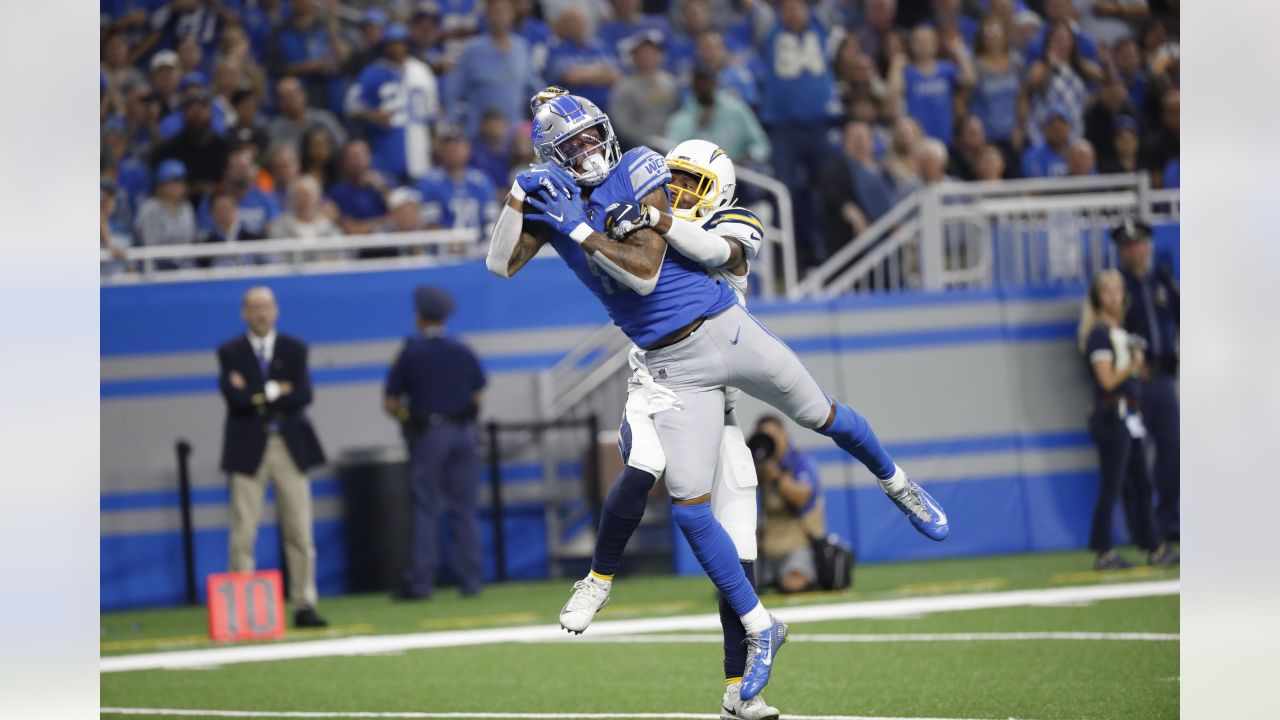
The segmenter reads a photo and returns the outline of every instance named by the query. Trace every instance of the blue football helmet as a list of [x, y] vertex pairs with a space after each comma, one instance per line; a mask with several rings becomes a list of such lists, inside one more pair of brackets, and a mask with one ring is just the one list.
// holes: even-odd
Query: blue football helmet
[[[562, 167], [573, 176], [579, 185], [593, 187], [603, 182], [620, 161], [622, 155], [618, 141], [607, 116], [591, 101], [576, 95], [556, 93], [538, 105], [531, 126], [531, 139], [533, 147], [540, 161], [554, 163]], [[550, 93], [543, 91], [535, 99]]]

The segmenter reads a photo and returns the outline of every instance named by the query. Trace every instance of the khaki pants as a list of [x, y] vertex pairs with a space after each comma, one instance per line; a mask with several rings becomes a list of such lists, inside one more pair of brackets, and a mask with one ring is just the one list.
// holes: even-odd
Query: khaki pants
[[273, 433], [269, 438], [261, 465], [255, 475], [231, 474], [229, 519], [230, 541], [230, 570], [240, 572], [254, 571], [255, 567], [254, 547], [268, 477], [274, 482], [289, 575], [289, 595], [295, 608], [315, 607], [317, 600], [315, 577], [315, 552], [312, 530], [312, 510], [308, 477], [297, 468], [282, 438]]

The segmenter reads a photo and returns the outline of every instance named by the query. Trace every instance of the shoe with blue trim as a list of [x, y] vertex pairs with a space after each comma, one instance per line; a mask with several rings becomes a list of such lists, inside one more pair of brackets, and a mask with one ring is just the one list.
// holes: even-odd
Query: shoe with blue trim
[[720, 712], [720, 720], [778, 720], [780, 713], [778, 709], [768, 705], [764, 698], [763, 694], [759, 694], [749, 700], [741, 700], [740, 695], [741, 682], [735, 682], [727, 685], [725, 691]]
[[897, 496], [889, 495], [890, 498], [908, 518], [913, 526], [922, 534], [934, 541], [943, 541], [949, 536], [949, 526], [947, 516], [937, 501], [915, 482], [908, 478], [906, 489]]
[[760, 693], [769, 681], [775, 656], [785, 642], [789, 626], [771, 617], [772, 624], [766, 631], [747, 635], [748, 655], [739, 694], [742, 701], [750, 700]]

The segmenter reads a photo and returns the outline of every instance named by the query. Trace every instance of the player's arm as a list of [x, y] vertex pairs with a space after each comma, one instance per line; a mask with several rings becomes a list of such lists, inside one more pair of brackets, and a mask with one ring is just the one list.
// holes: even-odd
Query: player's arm
[[[616, 241], [600, 233], [592, 231], [581, 243], [584, 250], [600, 267], [617, 280], [642, 295], [650, 294], [656, 285], [667, 246], [666, 239], [652, 228], [640, 228]], [[657, 187], [644, 197], [643, 202], [661, 213], [668, 208], [668, 200], [664, 187]]]
[[491, 233], [490, 246], [486, 260], [486, 266], [493, 275], [504, 278], [512, 277], [534, 257], [548, 240], [548, 236], [544, 228], [535, 224], [526, 227], [524, 212], [526, 195], [518, 177], [506, 198]]
[[[763, 226], [753, 214], [743, 209], [733, 208], [723, 211], [705, 223], [693, 223], [649, 206], [625, 203], [609, 208], [610, 216], [614, 224], [613, 236], [628, 234], [638, 227], [648, 227], [663, 235], [669, 245], [685, 256], [712, 270], [724, 269], [737, 276], [746, 276], [749, 262], [758, 252], [762, 241]], [[715, 228], [714, 233], [708, 228], [708, 224]]]

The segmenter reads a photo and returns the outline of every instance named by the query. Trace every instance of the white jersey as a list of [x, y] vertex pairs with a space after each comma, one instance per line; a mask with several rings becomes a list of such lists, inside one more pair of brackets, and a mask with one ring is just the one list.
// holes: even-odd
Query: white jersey
[[748, 264], [748, 274], [736, 275], [725, 268], [707, 269], [708, 273], [712, 278], [726, 282], [736, 293], [740, 305], [745, 307], [750, 263], [759, 254], [763, 240], [763, 224], [751, 211], [741, 207], [734, 206], [716, 211], [699, 223], [703, 229], [716, 235], [737, 240], [743, 247], [745, 259]]

